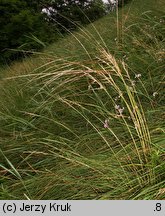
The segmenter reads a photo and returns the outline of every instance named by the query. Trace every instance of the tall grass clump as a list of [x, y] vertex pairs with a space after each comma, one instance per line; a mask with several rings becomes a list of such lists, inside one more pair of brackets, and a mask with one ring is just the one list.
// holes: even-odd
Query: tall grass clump
[[[94, 39], [89, 30], [85, 29], [71, 37], [70, 42], [76, 39], [75, 48], [78, 42], [83, 51], [83, 55], [64, 56], [47, 52], [39, 56], [36, 67], [31, 63], [29, 67], [25, 64], [17, 74], [8, 75], [1, 80], [0, 138], [0, 172], [1, 176], [0, 181], [1, 186], [0, 199], [165, 199], [165, 183], [164, 124], [163, 119], [164, 99], [163, 95], [164, 45], [164, 28], [160, 19], [164, 21], [164, 15], [154, 17], [150, 11], [142, 14], [137, 23], [122, 25], [122, 34], [117, 34], [118, 39], [108, 44], [108, 38], [106, 32], [101, 34], [93, 24], [93, 30], [98, 38]], [[89, 49], [93, 46], [94, 50]]]

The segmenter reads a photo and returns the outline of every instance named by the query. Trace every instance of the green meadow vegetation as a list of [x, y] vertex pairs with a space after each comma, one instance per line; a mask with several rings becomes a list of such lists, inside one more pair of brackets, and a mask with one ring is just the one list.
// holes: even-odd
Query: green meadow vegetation
[[165, 58], [165, 7], [164, 0], [134, 0], [123, 7], [92, 23], [85, 27], [78, 26], [78, 29], [48, 47], [42, 52], [35, 53], [31, 56], [10, 65], [1, 66], [0, 71], [0, 199], [85, 199], [92, 200], [121, 199], [138, 200], [165, 199], [165, 115], [164, 80]]

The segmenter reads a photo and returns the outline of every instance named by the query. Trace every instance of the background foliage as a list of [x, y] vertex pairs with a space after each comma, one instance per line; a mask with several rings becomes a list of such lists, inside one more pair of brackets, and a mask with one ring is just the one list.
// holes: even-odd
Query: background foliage
[[[23, 55], [18, 50], [31, 51], [35, 51], [41, 48], [46, 44], [56, 40], [59, 36], [59, 33], [69, 31], [75, 29], [75, 23], [82, 25], [82, 24], [86, 24], [99, 18], [105, 14], [103, 3], [101, 0], [81, 0], [77, 1], [73, 0], [69, 1], [63, 0], [49, 1], [51, 0], [36, 0], [32, 1], [26, 0], [1, 0], [0, 7], [0, 50], [1, 54], [0, 59], [1, 62], [4, 58], [12, 60]], [[44, 7], [47, 10], [49, 14], [40, 13]], [[17, 52], [12, 50], [17, 49]]]

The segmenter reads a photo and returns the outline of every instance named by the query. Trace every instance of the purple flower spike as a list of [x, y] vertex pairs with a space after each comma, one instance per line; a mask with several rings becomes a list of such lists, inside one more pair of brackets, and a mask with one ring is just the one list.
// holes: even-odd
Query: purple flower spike
[[106, 119], [104, 122], [104, 128], [109, 128], [108, 122], [110, 121]]

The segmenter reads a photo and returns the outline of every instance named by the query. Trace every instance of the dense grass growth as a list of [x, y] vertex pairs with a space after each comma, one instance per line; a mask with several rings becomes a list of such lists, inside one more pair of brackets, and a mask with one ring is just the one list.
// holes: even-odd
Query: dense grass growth
[[165, 199], [165, 174], [164, 97], [163, 93], [165, 60], [165, 18], [163, 1], [145, 0], [133, 1], [117, 13], [113, 13], [88, 26], [87, 28], [83, 28], [49, 47], [44, 52], [8, 67], [1, 68], [0, 94], [0, 199]]

